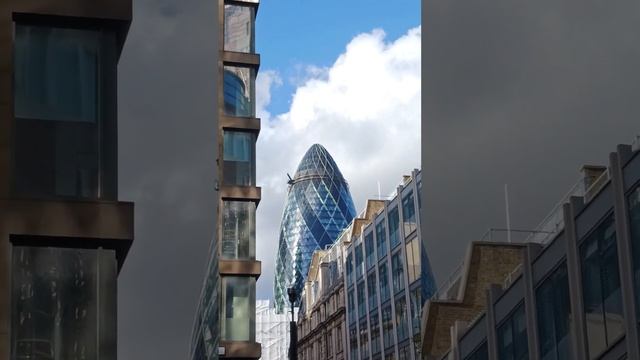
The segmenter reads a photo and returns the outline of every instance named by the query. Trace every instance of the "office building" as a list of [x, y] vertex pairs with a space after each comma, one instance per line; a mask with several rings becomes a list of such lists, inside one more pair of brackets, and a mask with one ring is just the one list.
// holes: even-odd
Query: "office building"
[[414, 170], [410, 176], [405, 176], [390, 200], [368, 200], [366, 207], [341, 235], [331, 248], [314, 253], [303, 294], [298, 324], [299, 341], [298, 352], [300, 360], [335, 359], [414, 359], [420, 357], [420, 321], [423, 303], [434, 293], [435, 285], [427, 256], [423, 246], [419, 219], [421, 178], [419, 170]]
[[632, 146], [622, 144], [610, 155], [608, 167], [585, 166], [580, 180], [531, 234], [520, 243], [474, 242], [461, 270], [447, 282], [425, 306], [422, 324], [423, 359], [456, 359], [472, 360], [495, 359], [639, 359], [638, 327], [640, 299], [640, 153], [637, 143]]
[[6, 0], [0, 6], [0, 359], [117, 359], [117, 279], [133, 240], [134, 230], [134, 204], [118, 201], [117, 146], [117, 64], [132, 18], [131, 0], [99, 0], [83, 3], [66, 0]]
[[348, 225], [355, 215], [355, 207], [346, 181], [332, 157], [324, 147], [318, 144], [313, 144], [303, 157], [293, 178], [289, 182], [289, 188], [280, 230], [276, 267], [274, 292], [277, 312], [282, 313], [289, 304], [287, 289], [293, 287], [298, 295], [301, 293], [313, 252], [333, 244], [340, 232]]
[[216, 188], [218, 192], [216, 227], [210, 249], [210, 255], [193, 329], [190, 358], [194, 360], [227, 359], [260, 359], [261, 349], [255, 338], [255, 283], [261, 272], [261, 264], [255, 257], [255, 223], [256, 209], [261, 197], [260, 188], [256, 186], [256, 142], [261, 123], [255, 113], [255, 80], [260, 61], [259, 55], [255, 53], [255, 18], [258, 8], [258, 0], [218, 0], [219, 45], [217, 97], [218, 119], [218, 130], [216, 136], [218, 147]]
[[[261, 360], [287, 360], [290, 341], [290, 324], [291, 318], [290, 311], [278, 314], [273, 303], [269, 300], [256, 300], [256, 341], [261, 344], [262, 350]], [[295, 318], [297, 319], [297, 307], [294, 311]]]

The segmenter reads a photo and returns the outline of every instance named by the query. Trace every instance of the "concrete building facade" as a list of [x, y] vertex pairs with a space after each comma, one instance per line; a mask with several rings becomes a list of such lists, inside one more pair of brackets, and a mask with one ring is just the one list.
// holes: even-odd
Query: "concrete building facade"
[[[616, 151], [610, 154], [608, 167], [585, 166], [581, 180], [522, 244], [473, 243], [468, 256], [462, 271], [442, 288], [424, 307], [422, 325], [423, 359], [634, 359], [639, 359], [638, 325], [640, 300], [640, 196], [640, 154], [637, 143], [633, 145], [619, 145]], [[477, 249], [485, 247], [493, 252], [509, 250], [512, 254], [496, 257], [494, 262], [478, 266], [475, 258], [492, 258], [489, 253]], [[475, 295], [470, 300], [469, 291]]]
[[134, 203], [118, 201], [117, 146], [117, 65], [132, 17], [131, 0], [98, 0], [85, 3], [70, 0], [10, 1], [0, 3], [0, 359], [117, 359], [117, 278], [134, 237]]

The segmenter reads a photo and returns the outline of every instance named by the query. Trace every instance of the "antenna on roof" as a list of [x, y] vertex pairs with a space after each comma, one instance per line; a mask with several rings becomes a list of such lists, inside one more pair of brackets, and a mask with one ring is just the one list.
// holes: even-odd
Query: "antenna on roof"
[[512, 242], [511, 237], [511, 230], [510, 217], [509, 204], [508, 191], [508, 187], [506, 183], [504, 186], [505, 202], [506, 220], [507, 230], [507, 234], [508, 242], [510, 243]]
[[378, 200], [381, 200], [381, 190], [380, 183], [381, 182], [377, 181], [378, 193]]
[[288, 173], [287, 174], [288, 179], [287, 183], [288, 185], [292, 185], [294, 182], [294, 181]]

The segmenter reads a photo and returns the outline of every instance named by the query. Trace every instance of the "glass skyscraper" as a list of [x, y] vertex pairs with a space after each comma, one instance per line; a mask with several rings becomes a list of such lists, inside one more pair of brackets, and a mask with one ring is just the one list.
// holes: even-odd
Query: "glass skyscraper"
[[304, 155], [290, 184], [281, 225], [276, 267], [275, 286], [274, 292], [277, 312], [282, 312], [289, 304], [287, 292], [288, 287], [295, 287], [297, 295], [301, 293], [312, 255], [315, 250], [322, 249], [331, 244], [356, 215], [354, 204], [346, 181], [332, 157], [324, 147], [315, 143]]

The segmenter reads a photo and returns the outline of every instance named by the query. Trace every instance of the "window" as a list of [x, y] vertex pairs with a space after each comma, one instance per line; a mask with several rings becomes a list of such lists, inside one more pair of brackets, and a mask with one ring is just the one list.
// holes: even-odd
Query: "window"
[[349, 253], [346, 258], [346, 266], [347, 282], [347, 286], [350, 287], [353, 283], [354, 281], [353, 272], [352, 253]]
[[407, 307], [406, 302], [404, 297], [402, 297], [396, 301], [395, 305], [396, 319], [396, 328], [397, 332], [398, 342], [400, 342], [408, 338], [407, 317], [408, 319], [407, 312]]
[[487, 343], [485, 342], [477, 348], [473, 353], [472, 353], [463, 359], [465, 360], [488, 360], [488, 352]]
[[389, 223], [389, 231], [390, 243], [391, 249], [400, 244], [399, 225], [399, 219], [398, 208], [396, 207], [389, 211], [388, 221]]
[[228, 66], [224, 66], [223, 84], [224, 108], [225, 115], [240, 117], [254, 117], [255, 113], [255, 70], [248, 67]]
[[356, 316], [354, 292], [355, 291], [351, 290], [348, 293], [348, 307], [349, 321], [349, 325], [351, 325], [355, 322]]
[[15, 116], [14, 171], [13, 185], [15, 193], [29, 197], [62, 197], [115, 199], [117, 180], [116, 117], [116, 79], [117, 47], [114, 33], [105, 30], [53, 27], [17, 23], [15, 27], [14, 56], [14, 110]]
[[361, 318], [365, 316], [367, 311], [366, 308], [365, 287], [364, 281], [361, 282], [357, 284], [357, 293], [358, 313], [358, 317]]
[[592, 359], [598, 356], [618, 339], [624, 332], [622, 305], [618, 264], [614, 216], [610, 216], [591, 233], [580, 246], [584, 308], [586, 319], [589, 354]]
[[408, 279], [409, 285], [416, 281], [420, 279], [421, 273], [421, 264], [420, 259], [421, 255], [420, 248], [420, 239], [414, 237], [410, 242], [406, 244], [406, 251], [407, 265]]
[[413, 334], [420, 334], [420, 325], [422, 313], [422, 293], [420, 288], [416, 288], [410, 292], [411, 312], [411, 325], [413, 329]]
[[358, 335], [357, 330], [354, 325], [354, 327], [353, 327], [349, 329], [350, 347], [350, 359], [358, 359]]
[[412, 232], [416, 230], [417, 225], [416, 223], [415, 208], [413, 192], [409, 192], [402, 200], [404, 235], [407, 236], [411, 234]]
[[401, 255], [402, 257], [402, 252], [396, 252], [392, 257], [392, 268], [393, 288], [394, 294], [404, 289], [404, 274], [402, 260]]
[[390, 298], [390, 294], [388, 280], [387, 267], [387, 263], [380, 265], [379, 270], [379, 275], [380, 277], [379, 282], [380, 290], [381, 302], [383, 302], [389, 299]]
[[568, 360], [572, 359], [571, 352], [570, 338], [571, 310], [569, 296], [566, 262], [559, 267], [536, 289], [536, 300], [538, 327], [539, 346], [540, 354], [542, 360]]
[[365, 241], [366, 261], [366, 268], [369, 269], [375, 265], [376, 261], [375, 252], [375, 248], [373, 238], [373, 232], [369, 232], [365, 237]]
[[336, 329], [336, 343], [337, 353], [343, 352], [342, 351], [342, 338], [343, 334], [342, 333], [341, 327], [339, 324]]
[[381, 259], [387, 252], [386, 241], [386, 237], [384, 221], [382, 221], [376, 225], [376, 233], [377, 251], [378, 259]]
[[115, 345], [116, 330], [116, 292], [117, 262], [114, 250], [104, 250], [40, 247], [18, 246], [14, 245], [12, 259], [11, 303], [12, 359], [20, 359], [89, 358], [96, 359], [109, 355], [97, 344]]
[[251, 311], [255, 306], [255, 278], [249, 277], [223, 276], [222, 280], [221, 329], [221, 339], [233, 341], [255, 341], [255, 311]]
[[254, 31], [255, 7], [251, 6], [231, 5], [225, 3], [224, 10], [224, 50], [236, 52], [251, 53], [255, 52], [254, 39]]
[[368, 294], [369, 308], [371, 312], [372, 310], [377, 308], [377, 299], [376, 288], [379, 286], [376, 280], [376, 274], [374, 271], [373, 273], [369, 275], [367, 281]]
[[333, 345], [332, 341], [333, 341], [332, 331], [331, 329], [328, 333], [327, 344], [327, 349], [328, 355], [330, 358], [333, 354]]
[[399, 349], [399, 355], [398, 359], [401, 360], [409, 360], [411, 359], [410, 352], [410, 348], [407, 346], [403, 346], [403, 347]]
[[254, 202], [234, 201], [223, 201], [223, 233], [221, 247], [222, 257], [226, 259], [255, 259], [255, 216], [256, 206]]
[[631, 237], [633, 264], [634, 274], [635, 292], [636, 296], [635, 297], [638, 321], [640, 321], [640, 185], [628, 196], [629, 216]]
[[378, 354], [381, 350], [380, 345], [380, 334], [379, 321], [377, 312], [374, 312], [370, 318], [371, 330], [371, 339], [372, 355]]
[[497, 334], [498, 346], [498, 360], [524, 360], [528, 359], [528, 354], [527, 333], [526, 326], [525, 309], [523, 304], [520, 304], [510, 317], [503, 321], [503, 322], [498, 328]]
[[223, 182], [225, 185], [248, 186], [255, 186], [255, 144], [256, 138], [255, 134], [249, 132], [229, 131], [224, 131], [224, 149]]
[[393, 329], [393, 325], [391, 315], [391, 307], [387, 307], [382, 310], [382, 317], [383, 337], [383, 341], [385, 349], [393, 346], [394, 342]]
[[359, 279], [363, 276], [364, 270], [363, 255], [362, 248], [362, 244], [355, 246], [355, 257], [356, 263], [355, 267], [356, 271], [356, 275], [357, 279]]
[[360, 323], [360, 345], [361, 351], [360, 349], [361, 358], [364, 359], [368, 358], [369, 354], [368, 337], [368, 328], [366, 320], [365, 321]]

